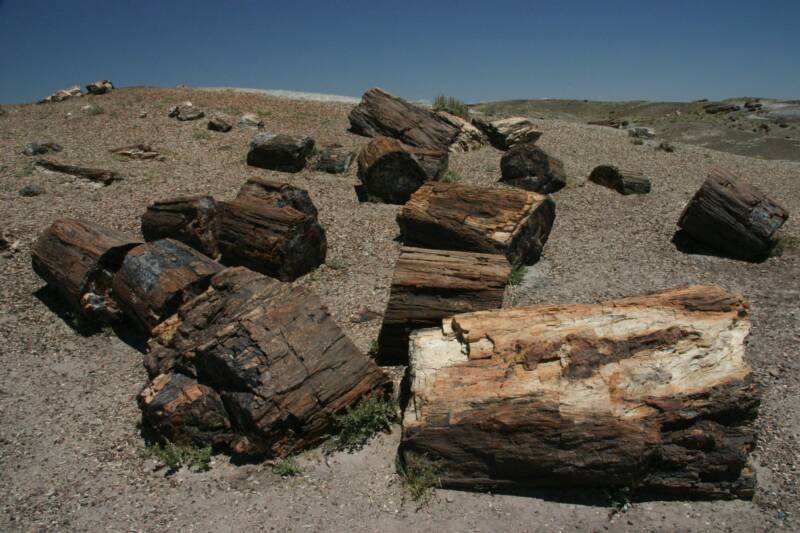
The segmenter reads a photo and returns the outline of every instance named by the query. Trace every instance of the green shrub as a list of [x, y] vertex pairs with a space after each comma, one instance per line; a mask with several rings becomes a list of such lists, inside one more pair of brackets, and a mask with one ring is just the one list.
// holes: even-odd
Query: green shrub
[[440, 178], [439, 182], [450, 183], [455, 183], [460, 181], [463, 179], [461, 175], [455, 171], [449, 170]]
[[519, 285], [524, 278], [527, 271], [527, 267], [519, 263], [513, 265], [512, 269], [508, 277], [508, 284], [514, 286]]
[[360, 450], [375, 434], [388, 429], [397, 416], [394, 406], [390, 398], [379, 396], [371, 396], [362, 400], [354, 408], [347, 408], [344, 414], [334, 415], [335, 425], [337, 433], [325, 442], [325, 450], [329, 453], [335, 451], [346, 451], [350, 452]]
[[372, 358], [374, 358], [378, 355], [379, 349], [379, 343], [377, 338], [371, 341], [369, 346], [368, 349], [367, 355]]
[[433, 108], [436, 111], [444, 111], [462, 118], [469, 121], [470, 115], [468, 106], [462, 101], [454, 97], [440, 95], [435, 98]]
[[793, 254], [800, 251], [800, 238], [788, 235], [784, 235], [778, 239], [769, 251], [769, 257], [778, 257], [782, 256], [788, 252]]
[[210, 467], [210, 461], [212, 454], [212, 450], [211, 446], [200, 448], [192, 446], [187, 446], [177, 445], [167, 441], [165, 444], [154, 444], [150, 445], [145, 448], [145, 456], [153, 458], [161, 462], [167, 466], [170, 472], [178, 471], [182, 466], [194, 471], [207, 471]]
[[329, 268], [335, 270], [343, 269], [347, 267], [347, 264], [342, 260], [338, 258], [331, 258], [325, 261], [325, 265]]
[[426, 455], [412, 452], [404, 452], [402, 461], [398, 458], [397, 465], [397, 469], [405, 487], [413, 500], [422, 503], [427, 502], [433, 493], [434, 489], [440, 487], [440, 480], [439, 476], [440, 464], [430, 458]]
[[289, 477], [299, 475], [302, 471], [302, 470], [293, 457], [288, 457], [277, 460], [272, 467], [274, 473], [282, 477]]

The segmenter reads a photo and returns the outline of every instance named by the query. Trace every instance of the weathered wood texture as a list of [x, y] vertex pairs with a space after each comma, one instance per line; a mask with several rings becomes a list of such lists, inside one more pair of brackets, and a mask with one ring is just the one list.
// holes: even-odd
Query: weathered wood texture
[[413, 105], [378, 88], [373, 88], [365, 92], [360, 103], [349, 114], [351, 129], [354, 133], [371, 137], [385, 136], [397, 139], [409, 145], [423, 148], [435, 148], [445, 152], [460, 133], [459, 129], [429, 110]]
[[75, 176], [105, 185], [109, 185], [115, 181], [121, 180], [122, 176], [115, 171], [64, 164], [49, 160], [41, 159], [36, 161], [36, 166], [51, 171], [63, 173]]
[[589, 180], [600, 185], [613, 189], [622, 194], [642, 194], [649, 193], [651, 189], [651, 184], [649, 179], [643, 176], [640, 172], [624, 169], [611, 165], [601, 165], [594, 168], [589, 177]]
[[741, 297], [712, 286], [689, 286], [656, 294], [591, 305], [544, 306], [479, 312], [447, 318], [441, 328], [422, 330], [411, 335], [411, 396], [404, 414], [401, 454], [424, 454], [437, 464], [442, 485], [452, 487], [633, 487], [641, 491], [710, 498], [752, 497], [755, 485], [755, 474], [748, 466], [748, 455], [755, 445], [754, 422], [761, 396], [744, 356], [744, 342], [749, 332], [748, 307]]
[[148, 207], [141, 221], [141, 230], [145, 240], [152, 241], [167, 238], [171, 238], [184, 243], [212, 258], [218, 257], [219, 253], [216, 237], [218, 206], [213, 197], [207, 196], [185, 196], [157, 202]]
[[508, 189], [491, 189], [467, 185], [439, 183], [427, 183], [422, 186], [403, 207], [397, 218], [404, 244], [432, 248], [504, 254], [511, 264], [531, 264], [539, 259], [550, 232], [555, 216], [555, 203], [548, 197], [527, 191]]
[[448, 152], [435, 149], [413, 147], [388, 137], [378, 137], [363, 147], [358, 157], [358, 175], [370, 200], [399, 204], [407, 202], [410, 196], [426, 181], [438, 180], [446, 171], [449, 161]]
[[563, 164], [560, 160], [548, 154], [540, 148], [532, 144], [517, 144], [510, 148], [501, 159], [501, 182], [527, 190], [547, 194], [558, 191], [566, 185], [566, 175]]
[[737, 181], [728, 174], [720, 170], [713, 170], [701, 187], [686, 206], [677, 225], [694, 239], [733, 258], [751, 260], [763, 257], [772, 246], [775, 233], [788, 218], [787, 211], [758, 189]]
[[332, 319], [317, 297], [306, 288], [279, 282], [240, 267], [224, 269], [212, 279], [211, 290], [183, 305], [179, 312], [158, 328], [145, 364], [154, 381], [139, 395], [145, 424], [170, 440], [223, 446], [238, 454], [286, 456], [319, 443], [333, 428], [333, 416], [370, 394], [383, 394], [390, 386], [389, 378], [368, 358], [360, 353]]
[[112, 281], [113, 296], [123, 310], [131, 317], [148, 333], [159, 323], [174, 313], [181, 304], [205, 290], [210, 282], [211, 277], [222, 269], [221, 265], [186, 245], [173, 239], [163, 239], [142, 245], [129, 251]]
[[34, 244], [32, 250], [32, 264], [35, 272], [60, 293], [74, 310], [89, 318], [115, 318], [120, 311], [109, 295], [111, 280], [129, 250], [140, 245], [141, 241], [123, 233], [94, 224], [71, 219], [59, 219], [43, 232]]
[[383, 364], [408, 364], [408, 335], [412, 330], [439, 325], [442, 318], [461, 313], [498, 308], [502, 306], [504, 291], [511, 268], [503, 255], [403, 247], [395, 267], [389, 300], [378, 339], [378, 361]]
[[325, 261], [327, 246], [325, 231], [316, 218], [289, 206], [277, 207], [262, 199], [246, 195], [242, 195], [234, 201], [222, 203], [218, 220], [218, 243], [223, 263], [230, 265], [241, 265], [285, 281], [290, 281], [314, 269]]
[[536, 130], [533, 124], [529, 119], [522, 117], [512, 117], [491, 121], [478, 117], [472, 118], [472, 124], [486, 135], [491, 145], [500, 150], [507, 150], [518, 144], [531, 144], [536, 142], [541, 137], [542, 132]]
[[282, 134], [259, 133], [251, 140], [247, 157], [247, 164], [272, 170], [296, 173], [303, 169], [314, 148], [314, 140], [309, 137], [301, 137]]
[[301, 212], [316, 218], [318, 213], [307, 191], [283, 182], [274, 181], [261, 178], [249, 178], [241, 188], [237, 196], [239, 199], [247, 197], [256, 198], [262, 200], [275, 207], [291, 207]]
[[109, 150], [110, 153], [131, 159], [142, 160], [162, 160], [166, 159], [148, 144], [139, 143], [139, 144], [125, 146]]

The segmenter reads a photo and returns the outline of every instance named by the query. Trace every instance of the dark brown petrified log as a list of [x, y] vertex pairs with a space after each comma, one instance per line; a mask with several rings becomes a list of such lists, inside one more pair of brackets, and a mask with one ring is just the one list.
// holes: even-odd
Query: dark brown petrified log
[[222, 203], [218, 223], [218, 242], [223, 262], [229, 265], [241, 265], [285, 281], [290, 281], [314, 269], [325, 261], [327, 246], [325, 231], [315, 217], [289, 206], [277, 207], [262, 199], [245, 194], [233, 201]]
[[316, 217], [318, 213], [307, 191], [283, 182], [274, 181], [256, 177], [257, 178], [249, 178], [240, 189], [237, 198], [251, 197], [260, 199], [275, 207], [291, 207], [301, 212], [311, 216]]
[[455, 314], [502, 307], [504, 289], [511, 269], [504, 255], [403, 247], [395, 266], [390, 296], [379, 337], [378, 361], [383, 364], [406, 364], [408, 360], [408, 339], [410, 331], [421, 328], [435, 326], [441, 323], [441, 319]]
[[600, 185], [613, 189], [622, 194], [640, 194], [649, 193], [651, 189], [650, 180], [638, 172], [624, 169], [611, 165], [600, 165], [595, 168], [589, 176], [589, 180]]
[[141, 230], [145, 240], [152, 241], [167, 238], [171, 238], [184, 243], [212, 258], [216, 258], [219, 254], [216, 238], [216, 228], [218, 207], [213, 197], [207, 196], [185, 196], [157, 202], [148, 207], [141, 221]]
[[241, 267], [231, 267], [213, 277], [209, 291], [183, 305], [178, 313], [157, 327], [145, 365], [154, 381], [139, 395], [145, 424], [170, 440], [223, 446], [238, 454], [285, 456], [320, 443], [333, 428], [334, 416], [368, 395], [385, 393], [390, 385], [389, 379], [374, 363], [357, 349], [332, 319], [317, 297], [306, 288], [276, 281]]
[[367, 198], [371, 200], [397, 204], [403, 204], [426, 181], [438, 180], [447, 169], [449, 159], [447, 152], [435, 149], [417, 148], [388, 137], [377, 137], [364, 147], [358, 157], [358, 175], [363, 185]]
[[141, 241], [123, 233], [94, 224], [71, 219], [56, 220], [37, 240], [32, 249], [32, 265], [37, 274], [60, 293], [71, 307], [86, 317], [111, 319], [118, 316], [119, 310], [109, 295], [111, 280], [129, 250], [141, 244]]
[[716, 169], [711, 172], [706, 180], [687, 205], [679, 219], [678, 226], [694, 239], [733, 258], [752, 260], [765, 256], [774, 243], [774, 234], [788, 218], [787, 211], [758, 189], [737, 181], [724, 171]]
[[742, 297], [713, 286], [690, 286], [654, 294], [591, 305], [544, 306], [476, 312], [445, 319], [441, 327], [412, 333], [410, 351], [410, 399], [404, 414], [401, 458], [424, 456], [435, 466], [443, 486], [468, 488], [555, 487], [634, 487], [640, 491], [709, 498], [752, 497], [756, 480], [747, 459], [755, 444], [754, 423], [761, 395], [744, 357], [744, 342], [749, 332], [748, 307]]
[[115, 181], [121, 180], [122, 176], [115, 171], [64, 164], [49, 160], [41, 159], [36, 161], [36, 166], [52, 171], [72, 175], [105, 185], [109, 185]]
[[434, 148], [445, 152], [460, 133], [459, 129], [429, 110], [413, 105], [378, 88], [373, 88], [365, 92], [360, 103], [349, 114], [351, 129], [354, 133], [371, 137], [385, 136], [397, 139], [409, 145], [424, 148]]
[[440, 183], [425, 183], [406, 203], [397, 217], [404, 243], [408, 245], [445, 249], [504, 254], [511, 264], [531, 264], [539, 259], [550, 232], [555, 216], [555, 204], [549, 197], [528, 191], [511, 189], [491, 189], [467, 185]]
[[181, 304], [205, 290], [210, 282], [211, 277], [222, 269], [221, 265], [186, 245], [173, 239], [161, 239], [135, 248], [129, 251], [112, 282], [113, 297], [124, 311], [130, 316], [148, 333], [159, 323], [174, 313]]
[[542, 132], [536, 130], [532, 122], [528, 119], [524, 117], [512, 117], [491, 121], [478, 117], [472, 118], [472, 124], [485, 134], [492, 145], [496, 148], [502, 150], [507, 150], [518, 144], [533, 144], [541, 137]]

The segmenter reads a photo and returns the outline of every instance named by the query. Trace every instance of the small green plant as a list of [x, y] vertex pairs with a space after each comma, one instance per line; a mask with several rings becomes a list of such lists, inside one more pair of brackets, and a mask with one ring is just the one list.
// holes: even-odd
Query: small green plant
[[448, 170], [440, 179], [439, 181], [446, 183], [454, 183], [458, 182], [462, 180], [462, 176], [457, 172], [452, 170]]
[[347, 267], [346, 263], [340, 259], [336, 258], [333, 258], [326, 260], [326, 266], [334, 270], [338, 270], [343, 269]]
[[439, 476], [440, 464], [426, 455], [413, 452], [404, 452], [401, 460], [398, 455], [397, 466], [397, 471], [403, 481], [403, 484], [413, 500], [422, 503], [426, 503], [432, 495], [434, 490], [440, 486], [440, 480]]
[[206, 130], [194, 130], [193, 133], [193, 138], [197, 140], [207, 140], [211, 138], [210, 133]]
[[433, 108], [436, 111], [443, 111], [460, 117], [468, 121], [470, 117], [469, 107], [462, 101], [454, 97], [440, 95], [435, 97]]
[[374, 358], [377, 356], [379, 349], [379, 344], [378, 339], [373, 339], [369, 345], [367, 355], [372, 358]]
[[209, 470], [212, 453], [211, 446], [201, 448], [192, 446], [177, 445], [167, 441], [165, 444], [156, 444], [148, 445], [145, 449], [145, 456], [153, 458], [165, 464], [171, 473], [185, 467], [197, 472]]
[[302, 470], [295, 460], [292, 456], [280, 459], [275, 462], [272, 468], [274, 473], [282, 477], [290, 477], [298, 475], [303, 472]]
[[105, 113], [104, 109], [98, 105], [94, 104], [88, 104], [84, 109], [85, 113], [88, 115], [100, 115]]
[[644, 142], [643, 140], [638, 138], [635, 138], [631, 140], [632, 144], [639, 146], [644, 144]]
[[609, 513], [609, 518], [613, 518], [615, 515], [626, 512], [630, 508], [632, 491], [630, 487], [624, 486], [626, 487], [620, 487], [610, 491], [605, 491], [606, 497], [608, 498], [610, 510]]
[[508, 277], [508, 284], [514, 286], [519, 285], [523, 280], [527, 271], [527, 267], [519, 263], [515, 263], [512, 267], [511, 271]]
[[388, 429], [397, 416], [395, 408], [390, 398], [382, 396], [371, 396], [364, 399], [352, 408], [347, 408], [344, 414], [335, 415], [334, 419], [337, 433], [326, 441], [325, 450], [329, 453], [335, 451], [345, 451], [352, 452], [360, 449], [377, 433]]
[[800, 251], [800, 238], [788, 235], [785, 235], [777, 239], [777, 240], [769, 252], [769, 257], [780, 257], [789, 252], [794, 254]]

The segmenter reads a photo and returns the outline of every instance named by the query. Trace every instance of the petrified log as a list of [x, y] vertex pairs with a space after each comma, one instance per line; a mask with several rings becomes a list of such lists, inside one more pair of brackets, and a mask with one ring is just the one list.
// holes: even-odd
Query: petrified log
[[228, 132], [232, 129], [232, 125], [229, 120], [220, 116], [212, 116], [207, 125], [207, 127], [209, 130], [221, 132]]
[[600, 165], [595, 168], [589, 176], [589, 180], [600, 185], [613, 189], [622, 194], [642, 194], [649, 193], [651, 189], [650, 180], [638, 172], [624, 169], [611, 165]]
[[163, 160], [164, 158], [148, 144], [139, 143], [139, 144], [132, 145], [116, 148], [109, 151], [113, 154], [139, 160], [153, 160], [151, 159]]
[[191, 102], [187, 101], [181, 104], [171, 107], [167, 114], [171, 118], [175, 118], [179, 121], [188, 121], [197, 120], [206, 116], [203, 110], [195, 106]]
[[533, 144], [541, 137], [542, 133], [536, 129], [532, 122], [526, 118], [522, 117], [513, 117], [492, 121], [488, 121], [479, 117], [475, 117], [472, 121], [473, 125], [475, 126], [486, 135], [491, 145], [500, 150], [507, 150], [518, 144]]
[[354, 151], [337, 144], [332, 144], [324, 148], [320, 154], [319, 158], [316, 165], [316, 170], [333, 174], [343, 174], [348, 171], [354, 158]]
[[37, 143], [27, 143], [23, 148], [22, 153], [27, 156], [40, 155], [45, 154], [51, 152], [61, 152], [63, 148], [61, 145], [54, 143]]
[[427, 148], [417, 148], [388, 137], [376, 137], [361, 150], [358, 159], [358, 175], [369, 200], [400, 204], [407, 202], [409, 198], [424, 182], [439, 179], [447, 169], [449, 159], [446, 151]]
[[439, 183], [427, 183], [420, 188], [403, 207], [397, 218], [404, 244], [431, 248], [504, 254], [511, 264], [531, 264], [539, 259], [550, 232], [555, 216], [555, 203], [548, 197], [531, 192], [515, 189], [491, 189], [468, 185]]
[[759, 190], [746, 184], [737, 182], [726, 172], [716, 169], [711, 172], [706, 180], [685, 208], [677, 225], [694, 239], [733, 258], [749, 260], [756, 259], [765, 255], [774, 243], [774, 234], [788, 218], [787, 211]]
[[455, 314], [502, 307], [504, 289], [511, 269], [504, 255], [403, 247], [395, 267], [389, 300], [378, 339], [378, 362], [385, 364], [406, 364], [408, 360], [408, 337], [411, 330], [439, 325], [442, 318]]
[[437, 466], [441, 483], [447, 487], [486, 488], [524, 486], [547, 487], [634, 487], [642, 491], [711, 498], [752, 497], [756, 477], [748, 465], [748, 455], [755, 445], [754, 422], [761, 396], [744, 356], [744, 341], [749, 332], [748, 307], [742, 297], [712, 286], [690, 286], [656, 294], [591, 305], [544, 306], [479, 312], [444, 319], [442, 327], [411, 334], [411, 396], [404, 414], [401, 457], [411, 453], [425, 455]]
[[86, 87], [88, 94], [98, 95], [105, 94], [113, 90], [114, 86], [112, 82], [108, 80], [99, 80], [94, 82], [87, 85]]
[[460, 130], [432, 112], [409, 103], [378, 88], [373, 88], [365, 92], [360, 103], [349, 114], [351, 129], [354, 133], [370, 137], [385, 136], [397, 139], [408, 145], [423, 148], [434, 148], [445, 152], [456, 138]]
[[484, 146], [487, 142], [487, 138], [485, 134], [470, 122], [458, 116], [442, 111], [435, 113], [440, 118], [454, 127], [459, 131], [448, 149], [451, 153], [464, 152], [478, 149]]
[[710, 114], [725, 113], [739, 111], [741, 107], [736, 104], [732, 103], [711, 103], [702, 107], [706, 112]]
[[121, 232], [93, 224], [71, 219], [59, 219], [40, 235], [32, 249], [32, 265], [35, 272], [60, 293], [71, 307], [87, 318], [113, 319], [119, 316], [119, 310], [109, 293], [113, 275], [119, 268], [128, 251], [142, 243]]
[[264, 201], [274, 207], [291, 207], [301, 212], [316, 218], [318, 213], [316, 208], [307, 191], [283, 182], [274, 181], [261, 178], [249, 178], [240, 189], [237, 196], [238, 199], [249, 197], [256, 198]]
[[[183, 305], [177, 314], [157, 328], [145, 365], [154, 381], [140, 396], [145, 423], [170, 439], [213, 441], [226, 440], [226, 418], [233, 436], [225, 444], [236, 454], [286, 456], [321, 442], [333, 427], [333, 416], [370, 394], [383, 394], [390, 385], [389, 379], [377, 366], [357, 349], [332, 319], [317, 297], [306, 288], [279, 282], [240, 267], [226, 269], [213, 277], [209, 291]], [[151, 391], [165, 381], [173, 385], [181, 391], [188, 389], [196, 392], [171, 393], [163, 401]], [[178, 409], [166, 409], [178, 395], [186, 411], [199, 414], [186, 418]], [[208, 402], [212, 416], [204, 418], [200, 407], [194, 408], [197, 401]], [[151, 409], [154, 401], [166, 407]], [[211, 389], [221, 398], [221, 404], [214, 398]], [[178, 373], [192, 379], [177, 378]]]
[[50, 160], [41, 159], [36, 161], [36, 166], [52, 171], [72, 175], [105, 185], [108, 185], [123, 178], [117, 172], [108, 170], [70, 165], [60, 163]]
[[298, 137], [281, 134], [259, 133], [251, 140], [249, 150], [247, 154], [247, 164], [267, 169], [288, 172], [299, 172], [304, 168], [307, 160], [314, 148], [314, 140], [309, 137]]
[[184, 244], [172, 239], [162, 239], [135, 248], [129, 251], [112, 282], [113, 296], [123, 310], [131, 317], [148, 333], [158, 324], [175, 312], [182, 303], [206, 290], [210, 282], [211, 277], [222, 269], [221, 265]]
[[213, 197], [209, 196], [188, 196], [159, 201], [148, 207], [141, 221], [141, 231], [146, 241], [153, 241], [166, 238], [171, 238], [184, 243], [212, 258], [216, 258], [219, 254], [216, 236], [216, 231], [218, 207]]
[[562, 162], [558, 159], [549, 155], [542, 149], [532, 144], [517, 144], [508, 150], [501, 159], [501, 171], [502, 175], [501, 182], [524, 189], [545, 194], [555, 192], [563, 188], [566, 184], [566, 176]]
[[259, 198], [244, 195], [231, 202], [222, 203], [218, 223], [218, 243], [223, 263], [230, 265], [241, 265], [285, 281], [291, 281], [314, 269], [325, 261], [327, 246], [325, 231], [315, 217], [289, 206], [277, 207]]

